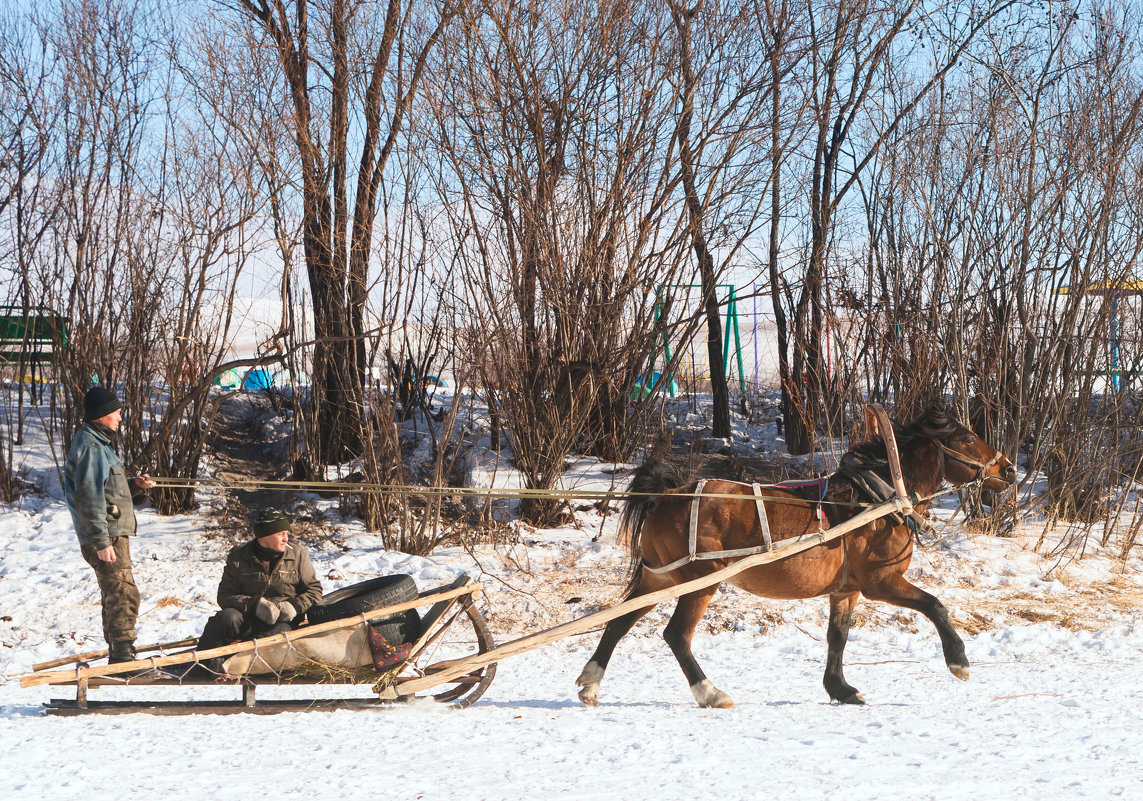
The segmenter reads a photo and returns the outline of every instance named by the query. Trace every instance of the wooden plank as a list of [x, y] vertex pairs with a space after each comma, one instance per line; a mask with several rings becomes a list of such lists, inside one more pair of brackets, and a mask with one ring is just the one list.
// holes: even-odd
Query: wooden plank
[[[89, 687], [187, 687], [191, 686], [236, 687], [243, 683], [266, 686], [331, 685], [328, 677], [310, 676], [280, 677], [276, 674], [268, 673], [231, 678], [198, 676], [185, 678], [169, 675], [148, 675], [125, 677], [108, 676], [85, 679]], [[336, 682], [343, 685], [366, 684], [376, 684], [376, 676], [365, 680]], [[67, 686], [74, 682], [58, 682], [52, 686]]]
[[401, 695], [412, 695], [464, 675], [476, 669], [585, 631], [629, 613], [720, 583], [750, 568], [780, 560], [831, 541], [867, 524], [894, 513], [908, 513], [912, 508], [907, 498], [895, 497], [825, 531], [783, 541], [772, 551], [751, 555], [707, 576], [682, 583], [672, 587], [625, 601], [617, 605], [555, 627], [511, 641], [481, 654], [434, 664], [426, 667], [426, 676], [398, 680], [395, 686]]
[[72, 670], [32, 673], [21, 677], [21, 687], [70, 682], [100, 676], [112, 676], [147, 669], [187, 663], [217, 657], [249, 652], [275, 645], [294, 641], [318, 634], [360, 624], [372, 620], [452, 598], [477, 594], [480, 589], [479, 583], [474, 582], [445, 591], [425, 594], [414, 600], [378, 609], [349, 618], [310, 625], [285, 633], [201, 651], [191, 651], [160, 657], [154, 657], [128, 662]]
[[[63, 665], [104, 658], [108, 657], [108, 651], [104, 649], [59, 658], [33, 665], [33, 671], [40, 671]], [[192, 646], [198, 642], [198, 638], [188, 638], [172, 642], [149, 644], [135, 647], [138, 654], [150, 651]]]

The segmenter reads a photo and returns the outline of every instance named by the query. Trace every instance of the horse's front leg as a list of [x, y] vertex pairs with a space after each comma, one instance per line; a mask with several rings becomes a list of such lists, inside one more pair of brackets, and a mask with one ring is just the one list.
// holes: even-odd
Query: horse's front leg
[[717, 585], [680, 597], [676, 609], [664, 631], [664, 637], [679, 663], [688, 681], [693, 695], [701, 707], [730, 708], [735, 705], [730, 697], [712, 684], [695, 660], [691, 647], [694, 630], [704, 614], [716, 589]]
[[[654, 608], [654, 605], [626, 614], [609, 622], [595, 651], [576, 680], [576, 684], [581, 687], [577, 695], [586, 706], [597, 706], [600, 684], [610, 659], [618, 642], [637, 622]], [[632, 597], [645, 591], [640, 588]]]
[[912, 584], [899, 574], [879, 576], [879, 580], [861, 588], [863, 593], [868, 599], [882, 601], [920, 612], [934, 624], [940, 638], [947, 667], [953, 675], [962, 680], [969, 680], [969, 664], [963, 642], [951, 624], [947, 610], [937, 598]]
[[823, 683], [831, 699], [844, 704], [864, 704], [865, 700], [857, 690], [846, 682], [843, 673], [843, 656], [859, 593], [835, 593], [830, 595], [830, 614], [827, 632], [828, 653]]

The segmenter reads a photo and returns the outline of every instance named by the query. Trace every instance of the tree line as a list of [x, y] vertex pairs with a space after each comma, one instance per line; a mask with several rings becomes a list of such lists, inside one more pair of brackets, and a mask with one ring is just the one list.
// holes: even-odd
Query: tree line
[[[137, 414], [124, 433], [129, 454], [156, 474], [194, 475], [213, 413], [209, 380], [227, 366], [234, 297], [252, 274], [270, 272], [284, 310], [261, 355], [307, 380], [286, 398], [295, 416], [294, 475], [311, 478], [352, 459], [370, 483], [406, 483], [399, 421], [417, 401], [416, 377], [446, 369], [484, 397], [530, 487], [552, 487], [572, 450], [625, 461], [657, 425], [656, 405], [631, 392], [653, 367], [671, 375], [663, 342], [705, 331], [717, 438], [729, 435], [732, 397], [725, 378], [719, 285], [753, 277], [777, 322], [780, 407], [789, 452], [812, 453], [827, 438], [857, 433], [863, 403], [881, 400], [906, 419], [938, 396], [1047, 484], [1051, 514], [1101, 518], [1139, 471], [1137, 260], [1143, 238], [1140, 3], [1019, 0], [591, 0], [185, 0], [60, 0], [6, 9], [0, 17], [0, 242], [9, 306], [55, 310], [70, 322], [70, 340], [62, 351], [59, 432], [66, 440], [82, 390], [93, 377], [122, 387]], [[405, 498], [363, 495], [361, 513], [370, 527], [415, 519]], [[435, 444], [431, 482], [447, 482], [460, 438], [454, 408]], [[1016, 503], [985, 497], [976, 506], [1001, 528], [1012, 523]], [[696, 284], [699, 309], [682, 308], [663, 287]], [[173, 511], [194, 503], [190, 490], [165, 490], [160, 506]], [[7, 493], [19, 422], [7, 424]], [[554, 508], [539, 502], [524, 515], [542, 521]]]

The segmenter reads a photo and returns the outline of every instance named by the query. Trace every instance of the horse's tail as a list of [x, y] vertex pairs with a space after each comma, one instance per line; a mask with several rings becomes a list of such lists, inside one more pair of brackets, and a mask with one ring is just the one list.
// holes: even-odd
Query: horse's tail
[[642, 552], [640, 536], [645, 521], [654, 509], [658, 497], [663, 491], [684, 485], [682, 478], [668, 465], [655, 461], [647, 461], [635, 471], [627, 490], [630, 495], [626, 502], [620, 521], [618, 536], [619, 542], [627, 547], [629, 557], [628, 580], [623, 599], [629, 598], [641, 582], [642, 564]]

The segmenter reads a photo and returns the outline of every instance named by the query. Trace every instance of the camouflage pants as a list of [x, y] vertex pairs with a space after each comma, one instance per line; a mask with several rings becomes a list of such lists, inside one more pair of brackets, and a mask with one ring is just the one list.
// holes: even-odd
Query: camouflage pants
[[140, 594], [133, 577], [128, 536], [112, 537], [111, 542], [117, 558], [115, 562], [106, 562], [99, 559], [94, 546], [88, 545], [81, 546], [81, 552], [85, 560], [95, 571], [102, 598], [102, 619], [104, 636], [107, 643], [134, 642], [136, 638], [135, 628], [140, 602]]

